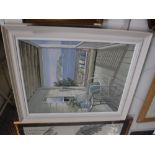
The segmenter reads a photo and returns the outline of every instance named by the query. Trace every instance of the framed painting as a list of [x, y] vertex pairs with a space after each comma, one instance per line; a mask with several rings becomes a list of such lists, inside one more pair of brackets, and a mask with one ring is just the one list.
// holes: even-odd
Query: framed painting
[[2, 27], [2, 31], [8, 65], [19, 118], [19, 121], [25, 123], [38, 122], [56, 123], [75, 122], [91, 122], [112, 121], [125, 120], [134, 95], [135, 91], [147, 53], [152, 36], [152, 33], [144, 32], [138, 32], [106, 29], [88, 28], [58, 27], [19, 25], [7, 25]]
[[155, 76], [152, 82], [147, 95], [143, 105], [140, 112], [137, 122], [148, 122], [155, 121]]
[[129, 131], [130, 127], [132, 123], [133, 119], [132, 117], [127, 117], [126, 120], [116, 121], [98, 122], [80, 122], [70, 123], [72, 122], [66, 123], [30, 123], [14, 122], [15, 128], [18, 136], [19, 135], [127, 135]]

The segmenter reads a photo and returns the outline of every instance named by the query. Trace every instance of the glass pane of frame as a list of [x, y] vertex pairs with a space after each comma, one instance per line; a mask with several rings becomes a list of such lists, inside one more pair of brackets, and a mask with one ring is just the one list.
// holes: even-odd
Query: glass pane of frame
[[101, 112], [114, 112], [118, 111], [124, 87], [131, 62], [134, 50], [135, 45], [127, 44], [114, 43], [98, 42], [88, 42], [56, 40], [19, 40], [18, 43], [24, 83], [28, 106], [29, 113], [68, 113]]

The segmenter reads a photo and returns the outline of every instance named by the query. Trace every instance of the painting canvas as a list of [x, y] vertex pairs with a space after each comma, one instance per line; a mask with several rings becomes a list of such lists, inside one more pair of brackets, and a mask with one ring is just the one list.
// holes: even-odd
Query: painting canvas
[[96, 124], [89, 124], [89, 123], [86, 125], [73, 125], [55, 126], [37, 127], [24, 127], [24, 133], [27, 135], [120, 135], [122, 129], [123, 123], [113, 124], [106, 124], [100, 123]]
[[27, 100], [29, 113], [68, 113], [101, 112], [114, 112], [118, 111], [119, 106], [131, 61], [134, 50], [135, 45], [129, 44], [125, 44], [102, 42], [75, 41], [53, 40], [19, 40], [19, 50], [20, 56], [23, 75], [23, 78]]

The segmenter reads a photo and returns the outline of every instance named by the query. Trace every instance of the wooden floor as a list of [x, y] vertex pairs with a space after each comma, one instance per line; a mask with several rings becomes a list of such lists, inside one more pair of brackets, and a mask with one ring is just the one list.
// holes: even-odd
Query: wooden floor
[[6, 107], [3, 113], [0, 117], [0, 135], [16, 135], [16, 132], [13, 122], [18, 120], [18, 118], [16, 108], [10, 105], [6, 105], [8, 106]]

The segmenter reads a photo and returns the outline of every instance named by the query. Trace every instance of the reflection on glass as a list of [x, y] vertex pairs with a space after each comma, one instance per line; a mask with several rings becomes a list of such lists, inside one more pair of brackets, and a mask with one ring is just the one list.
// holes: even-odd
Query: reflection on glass
[[132, 56], [134, 51], [134, 45], [120, 44], [113, 43], [91, 42], [69, 41], [62, 41], [40, 40], [19, 40], [19, 46], [20, 54], [26, 95], [28, 103], [29, 113], [59, 113], [82, 112], [103, 112], [116, 111], [118, 110], [126, 79], [130, 65]]

